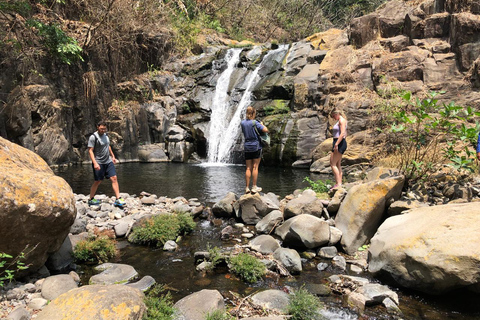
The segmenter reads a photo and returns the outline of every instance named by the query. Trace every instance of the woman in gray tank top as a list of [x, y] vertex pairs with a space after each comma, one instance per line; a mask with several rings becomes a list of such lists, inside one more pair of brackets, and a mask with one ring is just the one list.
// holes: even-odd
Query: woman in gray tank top
[[335, 180], [335, 185], [331, 188], [333, 189], [341, 186], [342, 182], [343, 175], [341, 165], [342, 154], [346, 151], [347, 147], [346, 137], [347, 133], [347, 122], [346, 118], [342, 116], [341, 111], [335, 108], [330, 115], [333, 119], [337, 121], [332, 128], [333, 138], [332, 153], [330, 159], [330, 163]]

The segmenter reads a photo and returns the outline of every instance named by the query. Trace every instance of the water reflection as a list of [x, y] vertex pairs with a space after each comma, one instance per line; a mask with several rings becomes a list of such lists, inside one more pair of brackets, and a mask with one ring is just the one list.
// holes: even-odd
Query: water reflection
[[[183, 196], [187, 198], [197, 198], [203, 201], [213, 202], [217, 201], [230, 191], [240, 195], [244, 192], [245, 184], [245, 165], [203, 164], [192, 165], [172, 163], [125, 163], [116, 166], [121, 192], [138, 195], [141, 191], [145, 191], [162, 196], [172, 197]], [[308, 176], [315, 180], [321, 177], [311, 174], [308, 170], [287, 168], [269, 167], [260, 166], [258, 182], [265, 192], [272, 192], [282, 197], [292, 192], [298, 188], [303, 188], [308, 185], [302, 180]], [[93, 180], [91, 165], [78, 165], [64, 168], [55, 168], [54, 172], [66, 180], [70, 185], [75, 193], [88, 194]], [[113, 195], [109, 181], [105, 181], [99, 186], [98, 193]]]

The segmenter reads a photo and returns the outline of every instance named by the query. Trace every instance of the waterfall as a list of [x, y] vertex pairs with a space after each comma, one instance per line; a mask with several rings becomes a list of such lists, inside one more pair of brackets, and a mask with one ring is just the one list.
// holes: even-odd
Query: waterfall
[[240, 54], [243, 49], [229, 49], [226, 54], [224, 59], [227, 63], [227, 67], [220, 76], [217, 83], [214, 96], [212, 100], [211, 111], [211, 117], [209, 133], [208, 150], [208, 162], [218, 162], [218, 150], [223, 135], [228, 125], [228, 116], [227, 118], [229, 99], [228, 91], [231, 75], [233, 72], [240, 59]]
[[[229, 161], [233, 147], [238, 138], [241, 133], [241, 128], [240, 123], [247, 107], [249, 106], [252, 101], [252, 91], [261, 79], [258, 75], [259, 70], [261, 70], [265, 63], [269, 61], [269, 57], [285, 50], [289, 47], [287, 45], [283, 45], [276, 49], [268, 52], [259, 65], [250, 75], [248, 79], [246, 88], [242, 97], [236, 108], [232, 118], [230, 120], [221, 130], [216, 132], [218, 136], [214, 142], [219, 144], [214, 147], [216, 154], [211, 154], [210, 151], [214, 149], [210, 147], [214, 140], [209, 141], [209, 157], [208, 155], [209, 162], [226, 163]], [[213, 117], [213, 113], [212, 111], [211, 123], [211, 127], [215, 121], [222, 122], [224, 125], [228, 120], [225, 118], [220, 119]], [[228, 112], [228, 110], [224, 110], [223, 113], [225, 116]], [[228, 104], [224, 104], [225, 108]], [[213, 134], [212, 130], [209, 131]]]

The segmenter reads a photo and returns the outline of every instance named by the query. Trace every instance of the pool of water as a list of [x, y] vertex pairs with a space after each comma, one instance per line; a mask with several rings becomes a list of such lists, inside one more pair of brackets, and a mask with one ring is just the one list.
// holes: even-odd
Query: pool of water
[[[124, 163], [116, 166], [117, 174], [121, 192], [138, 195], [140, 192], [144, 191], [161, 196], [173, 197], [182, 196], [186, 198], [196, 198], [205, 202], [215, 202], [221, 199], [230, 191], [243, 195], [245, 187], [245, 165], [217, 165], [203, 164], [195, 165], [172, 163]], [[309, 185], [302, 180], [306, 177], [316, 180], [322, 178], [318, 175], [312, 174], [307, 170], [275, 167], [266, 167], [260, 166], [259, 172], [258, 185], [262, 187], [264, 192], [272, 192], [282, 197], [298, 189]], [[88, 194], [93, 180], [92, 169], [90, 165], [74, 165], [76, 166], [54, 168], [54, 172], [66, 180], [70, 185], [75, 193]], [[98, 194], [114, 195], [109, 182], [104, 181], [99, 187]]]

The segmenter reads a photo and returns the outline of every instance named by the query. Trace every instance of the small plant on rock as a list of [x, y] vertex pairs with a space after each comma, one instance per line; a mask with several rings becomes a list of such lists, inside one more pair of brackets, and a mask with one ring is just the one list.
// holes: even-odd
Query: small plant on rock
[[179, 235], [183, 235], [191, 232], [196, 225], [191, 216], [187, 214], [161, 214], [144, 221], [141, 226], [135, 228], [128, 238], [129, 241], [134, 243], [151, 245], [162, 246], [169, 240], [175, 240]]
[[209, 244], [207, 246], [208, 256], [207, 261], [210, 262], [209, 267], [206, 269], [210, 270], [213, 270], [222, 260], [222, 256], [219, 248], [215, 246], [215, 247], [211, 248]]
[[233, 320], [236, 319], [227, 312], [220, 310], [214, 310], [216, 311], [209, 312], [206, 316], [205, 320]]
[[254, 283], [260, 279], [264, 276], [266, 272], [266, 268], [264, 264], [255, 257], [245, 253], [241, 253], [236, 256], [230, 258], [229, 263], [231, 271], [236, 274], [245, 281], [250, 283]]
[[322, 319], [318, 312], [322, 305], [319, 299], [315, 296], [302, 287], [296, 291], [291, 297], [287, 309], [287, 313], [292, 317], [289, 319], [296, 320], [307, 320]]
[[303, 181], [307, 182], [311, 186], [307, 187], [307, 189], [311, 189], [317, 193], [324, 193], [328, 192], [330, 187], [333, 183], [330, 179], [329, 181], [328, 179], [323, 181], [321, 180], [314, 181], [309, 178], [310, 177], [305, 177]]
[[117, 251], [115, 245], [115, 241], [107, 237], [92, 237], [85, 240], [80, 241], [75, 247], [73, 253], [75, 260], [79, 262], [90, 263], [103, 263], [107, 262], [116, 257]]
[[14, 279], [15, 273], [19, 271], [28, 269], [28, 266], [21, 260], [25, 260], [25, 256], [24, 252], [22, 252], [14, 258], [14, 257], [6, 253], [0, 252], [0, 288], [4, 288], [5, 282], [10, 282]]
[[142, 320], [172, 320], [176, 309], [173, 306], [173, 299], [168, 291], [165, 295], [165, 290], [164, 286], [156, 284], [152, 289], [150, 289], [145, 298], [144, 301], [147, 307], [147, 310], [144, 315]]

